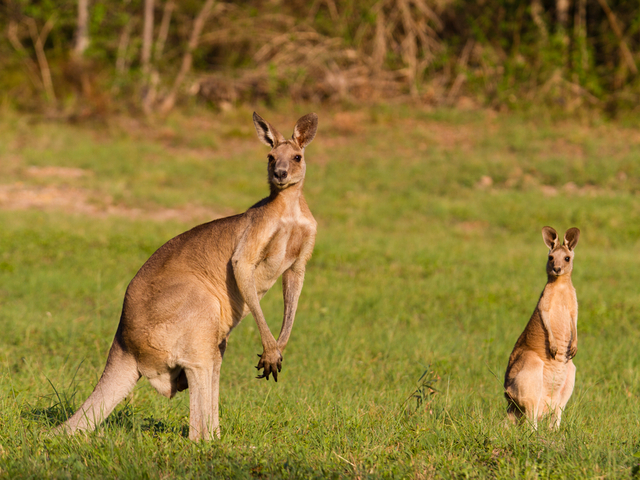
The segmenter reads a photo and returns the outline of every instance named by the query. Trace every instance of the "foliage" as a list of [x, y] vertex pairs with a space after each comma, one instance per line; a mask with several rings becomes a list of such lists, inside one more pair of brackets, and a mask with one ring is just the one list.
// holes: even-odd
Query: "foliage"
[[[606, 110], [611, 114], [632, 109], [639, 103], [640, 10], [637, 4], [620, 0], [533, 0], [529, 2], [470, 0], [366, 0], [301, 2], [219, 1], [203, 17], [202, 34], [192, 35], [206, 1], [155, 1], [150, 66], [146, 66], [142, 59], [145, 0], [122, 2], [96, 0], [90, 5], [89, 46], [80, 60], [71, 54], [76, 36], [76, 1], [1, 0], [0, 26], [8, 42], [0, 42], [0, 65], [4, 71], [0, 84], [6, 98], [21, 109], [42, 109], [73, 117], [120, 111], [162, 111], [170, 107], [164, 102], [175, 91], [184, 105], [191, 98], [218, 108], [261, 101], [273, 104], [279, 97], [317, 102], [366, 102], [387, 98], [433, 105], [488, 105], [496, 108], [527, 109], [540, 104], [571, 111], [585, 107]], [[184, 76], [180, 73], [186, 57], [192, 58]], [[44, 37], [41, 51], [36, 43], [40, 35]], [[49, 68], [52, 86], [46, 87]]]

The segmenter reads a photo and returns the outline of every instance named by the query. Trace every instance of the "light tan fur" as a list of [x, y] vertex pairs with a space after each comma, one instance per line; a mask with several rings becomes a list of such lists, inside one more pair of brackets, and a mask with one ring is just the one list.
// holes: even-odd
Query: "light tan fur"
[[[142, 267], [127, 287], [120, 321], [102, 376], [93, 392], [76, 413], [57, 429], [69, 432], [93, 430], [133, 388], [141, 376], [146, 376], [158, 392], [170, 398], [188, 387], [190, 396], [190, 440], [209, 439], [220, 433], [218, 411], [219, 379], [222, 360], [230, 333], [250, 311], [254, 317], [260, 333], [263, 349], [257, 368], [264, 371], [258, 378], [276, 377], [281, 368], [282, 354], [289, 339], [304, 278], [306, 264], [312, 254], [317, 226], [302, 193], [306, 169], [303, 149], [314, 139], [317, 127], [317, 114], [309, 114], [299, 119], [290, 140], [286, 139], [272, 126], [254, 112], [253, 119], [259, 139], [271, 148], [268, 157], [268, 174], [271, 194], [242, 214], [213, 221], [196, 227], [170, 240], [156, 251]], [[260, 306], [260, 300], [281, 275], [283, 284], [284, 312], [282, 328], [277, 342], [269, 329]]]
[[559, 428], [561, 416], [574, 388], [576, 368], [572, 360], [576, 354], [578, 342], [577, 329], [578, 306], [576, 293], [571, 281], [573, 267], [574, 249], [578, 241], [580, 232], [577, 228], [571, 228], [565, 233], [564, 244], [560, 244], [556, 231], [550, 227], [544, 227], [542, 231], [544, 241], [549, 249], [547, 268], [548, 280], [535, 309], [526, 327], [518, 339], [510, 356], [504, 382], [505, 396], [509, 404], [507, 411], [509, 419], [514, 423], [524, 417], [528, 419], [534, 428], [544, 415], [551, 413], [551, 428]]

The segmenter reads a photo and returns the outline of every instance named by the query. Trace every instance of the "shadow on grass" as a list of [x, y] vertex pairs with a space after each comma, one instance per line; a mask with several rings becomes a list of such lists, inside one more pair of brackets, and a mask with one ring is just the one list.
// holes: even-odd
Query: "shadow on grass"
[[189, 433], [188, 425], [178, 425], [165, 422], [152, 417], [148, 417], [140, 418], [140, 416], [135, 414], [134, 410], [129, 404], [125, 404], [124, 406], [111, 414], [102, 424], [101, 428], [109, 430], [121, 430], [127, 432], [138, 431], [148, 433], [154, 436], [165, 434], [170, 434], [187, 438]]
[[[127, 432], [137, 431], [149, 433], [153, 435], [170, 434], [187, 438], [189, 434], [189, 426], [170, 424], [152, 417], [147, 417], [141, 418], [135, 415], [134, 410], [128, 403], [121, 408], [111, 414], [107, 418], [97, 429], [116, 430]], [[55, 403], [48, 407], [35, 407], [25, 410], [20, 414], [23, 418], [36, 421], [42, 424], [46, 424], [53, 428], [63, 423], [75, 413], [69, 402], [65, 401]]]
[[71, 406], [74, 394], [69, 399], [65, 396], [59, 396], [56, 391], [56, 394], [42, 397], [43, 403], [51, 405], [46, 407], [38, 406], [32, 407], [21, 411], [21, 417], [27, 419], [36, 421], [54, 427], [67, 420], [74, 412]]

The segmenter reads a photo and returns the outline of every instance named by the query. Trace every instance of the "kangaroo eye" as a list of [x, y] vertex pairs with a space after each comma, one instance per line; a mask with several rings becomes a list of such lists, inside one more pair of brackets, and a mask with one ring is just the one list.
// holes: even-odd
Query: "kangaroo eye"
[[553, 261], [553, 256], [549, 255], [548, 259], [549, 261]]
[[296, 155], [294, 158], [294, 159], [296, 162], [300, 162], [301, 160], [301, 155]]
[[565, 256], [565, 261], [568, 262], [570, 261], [570, 257], [568, 255], [566, 258]]

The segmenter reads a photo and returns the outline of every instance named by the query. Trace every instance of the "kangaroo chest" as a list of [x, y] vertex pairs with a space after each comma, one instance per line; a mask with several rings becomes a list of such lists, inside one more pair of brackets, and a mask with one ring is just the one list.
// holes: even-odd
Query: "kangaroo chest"
[[548, 316], [550, 325], [554, 335], [558, 341], [564, 344], [568, 344], [571, 339], [571, 329], [572, 323], [577, 321], [578, 306], [575, 291], [570, 285], [560, 288], [546, 290], [541, 302], [540, 308], [545, 310]]
[[275, 233], [261, 254], [261, 258], [254, 272], [254, 279], [258, 295], [262, 297], [273, 285], [282, 274], [286, 270], [291, 266], [298, 257], [305, 240], [308, 236], [308, 232], [305, 226], [304, 222], [283, 221], [281, 226]]

